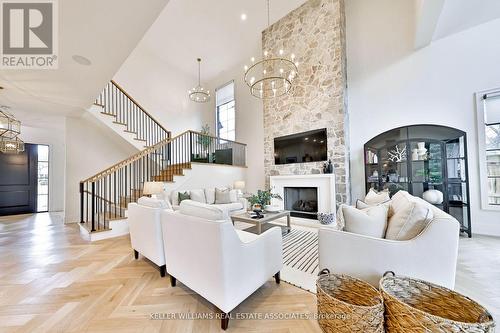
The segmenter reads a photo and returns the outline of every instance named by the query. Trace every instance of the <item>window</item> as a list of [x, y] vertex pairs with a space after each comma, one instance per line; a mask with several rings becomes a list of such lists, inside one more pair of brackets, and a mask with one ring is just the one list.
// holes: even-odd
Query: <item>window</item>
[[38, 153], [37, 176], [37, 212], [48, 212], [49, 192], [49, 146], [45, 145], [37, 145]]
[[216, 90], [216, 120], [217, 136], [223, 139], [235, 141], [236, 138], [235, 133], [235, 110], [234, 87], [234, 81], [232, 81], [221, 87]]
[[477, 95], [478, 127], [480, 167], [482, 197], [482, 205], [483, 209], [500, 209], [500, 89], [479, 93]]

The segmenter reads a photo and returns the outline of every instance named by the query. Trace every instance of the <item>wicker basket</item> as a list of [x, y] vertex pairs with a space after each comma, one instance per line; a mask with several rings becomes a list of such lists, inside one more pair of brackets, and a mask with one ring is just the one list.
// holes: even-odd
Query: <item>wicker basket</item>
[[385, 306], [385, 325], [387, 333], [430, 332], [456, 332], [465, 333], [494, 332], [495, 324], [490, 313], [476, 302], [449, 289], [420, 280], [396, 276], [391, 272], [387, 272], [380, 282], [380, 291], [383, 297]]
[[330, 274], [328, 270], [322, 270], [318, 278], [317, 286], [318, 322], [323, 331], [328, 333], [332, 332], [339, 333], [361, 332], [366, 333], [383, 333], [384, 329], [383, 325], [384, 313], [383, 301], [378, 291], [370, 285], [362, 281], [346, 275], [342, 275]]

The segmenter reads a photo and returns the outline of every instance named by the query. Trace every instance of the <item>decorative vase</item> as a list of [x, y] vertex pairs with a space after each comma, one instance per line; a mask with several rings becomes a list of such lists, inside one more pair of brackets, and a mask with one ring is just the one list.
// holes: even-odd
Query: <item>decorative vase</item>
[[416, 148], [414, 149], [412, 149], [412, 160], [415, 161], [419, 160], [419, 158], [418, 149]]
[[318, 212], [317, 214], [318, 220], [321, 224], [326, 225], [333, 224], [331, 223], [335, 222], [335, 213], [324, 213]]
[[417, 145], [418, 149], [421, 150], [425, 149], [426, 150], [425, 146], [425, 142], [418, 142]]
[[422, 194], [423, 199], [429, 203], [438, 205], [443, 203], [443, 194], [441, 191], [433, 189], [426, 191]]

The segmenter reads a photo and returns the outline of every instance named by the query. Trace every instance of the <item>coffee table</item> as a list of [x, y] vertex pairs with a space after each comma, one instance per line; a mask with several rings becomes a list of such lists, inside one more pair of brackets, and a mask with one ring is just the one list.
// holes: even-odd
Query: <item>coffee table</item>
[[[290, 232], [291, 228], [290, 223], [290, 211], [280, 211], [282, 212], [270, 213], [263, 213], [264, 217], [260, 219], [256, 219], [252, 218], [246, 213], [237, 214], [232, 216], [231, 217], [233, 224], [236, 222], [241, 222], [253, 224], [256, 226], [245, 229], [245, 231], [260, 234], [265, 231], [273, 227], [277, 226], [282, 228], [282, 234], [286, 234]], [[287, 217], [287, 225], [286, 227], [271, 223], [269, 223], [283, 217]]]

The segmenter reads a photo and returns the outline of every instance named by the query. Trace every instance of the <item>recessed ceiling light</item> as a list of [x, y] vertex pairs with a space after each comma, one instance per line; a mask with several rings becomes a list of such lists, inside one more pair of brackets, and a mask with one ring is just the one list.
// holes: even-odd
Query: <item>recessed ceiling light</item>
[[241, 15], [241, 20], [244, 21], [247, 19], [247, 15], [244, 13], [242, 14]]
[[90, 66], [92, 64], [90, 60], [87, 58], [83, 56], [79, 55], [73, 55], [72, 58], [75, 62], [81, 65], [88, 66]]

